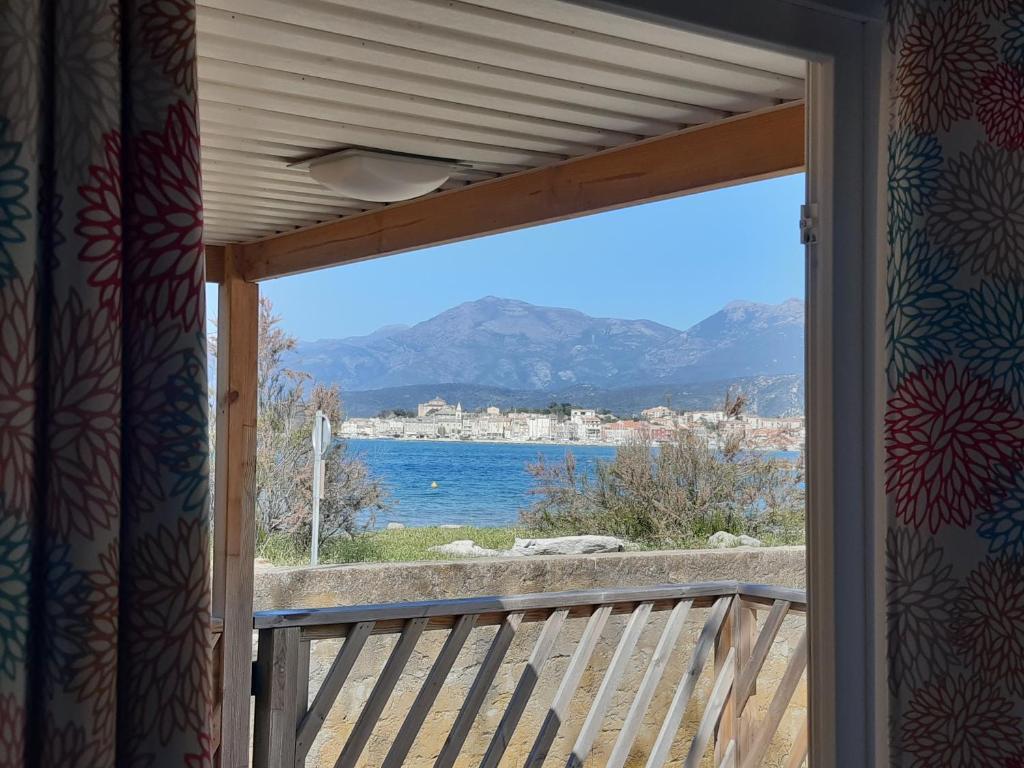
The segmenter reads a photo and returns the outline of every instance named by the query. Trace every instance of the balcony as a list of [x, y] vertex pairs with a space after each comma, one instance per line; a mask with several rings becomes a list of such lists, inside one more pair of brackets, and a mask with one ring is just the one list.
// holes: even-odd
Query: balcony
[[[802, 590], [720, 581], [716, 582], [308, 609], [257, 612], [258, 652], [254, 680], [256, 702], [252, 763], [258, 768], [312, 765], [358, 766], [549, 765], [661, 766], [668, 764], [746, 768], [768, 764], [797, 768], [807, 758], [806, 692], [801, 684], [807, 660], [806, 597]], [[518, 661], [514, 647], [527, 656]]]

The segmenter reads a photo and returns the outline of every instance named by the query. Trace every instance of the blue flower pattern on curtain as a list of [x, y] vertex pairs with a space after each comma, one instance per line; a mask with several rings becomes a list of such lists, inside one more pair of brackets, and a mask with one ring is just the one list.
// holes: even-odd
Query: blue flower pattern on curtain
[[31, 766], [206, 766], [210, 764], [208, 442], [202, 210], [196, 104], [194, 0], [8, 0], [0, 5], [0, 389], [0, 768]]
[[1024, 6], [1016, 0], [889, 0], [888, 67], [890, 100], [887, 178], [887, 368], [889, 389], [885, 415], [886, 482], [889, 514], [886, 579], [892, 765], [911, 768], [1024, 768], [1024, 45]]

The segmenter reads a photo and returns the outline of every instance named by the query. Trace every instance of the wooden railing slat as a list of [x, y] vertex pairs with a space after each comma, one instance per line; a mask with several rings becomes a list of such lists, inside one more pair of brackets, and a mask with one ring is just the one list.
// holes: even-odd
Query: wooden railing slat
[[304, 765], [305, 758], [365, 644], [373, 629], [374, 622], [361, 622], [351, 628], [338, 654], [332, 664], [306, 715], [299, 724], [296, 746], [296, 766]]
[[377, 680], [366, 703], [335, 764], [335, 768], [354, 768], [366, 745], [403, 671], [417, 644], [427, 622], [427, 617], [409, 619]]
[[568, 709], [603, 631], [611, 612], [611, 605], [598, 607], [591, 616], [573, 653], [551, 705], [538, 733], [525, 764], [527, 767], [542, 766], [561, 725], [567, 717]]
[[496, 768], [504, 754], [543, 670], [568, 614], [567, 607], [553, 611], [545, 623], [499, 724], [493, 735], [488, 748], [480, 764], [481, 768]]
[[718, 768], [736, 768], [736, 740], [731, 740], [728, 744], [724, 752]]
[[787, 667], [770, 703], [765, 717], [758, 727], [757, 733], [748, 755], [742, 759], [743, 768], [752, 768], [759, 766], [777, 730], [806, 666], [808, 635], [806, 629], [789, 660]]
[[669, 756], [670, 750], [696, 685], [731, 603], [732, 597], [721, 597], [711, 610], [695, 646], [690, 663], [676, 691], [646, 764], [647, 768], [659, 768], [665, 764]]
[[807, 757], [808, 751], [808, 738], [809, 734], [808, 725], [809, 721], [805, 716], [786, 761], [785, 768], [800, 768], [804, 763]]
[[608, 768], [621, 768], [625, 765], [651, 702], [678, 641], [693, 604], [693, 600], [682, 600], [672, 609], [649, 664], [624, 721], [608, 761]]
[[435, 763], [435, 768], [450, 768], [455, 762], [459, 754], [494, 679], [523, 619], [523, 613], [510, 613], [504, 620], [494, 638], [483, 662]]
[[752, 693], [758, 677], [773, 643], [789, 610], [790, 604], [783, 600], [776, 600], [772, 607], [756, 640], [749, 660], [742, 660], [742, 668], [736, 684], [736, 696], [737, 708], [741, 713]]
[[297, 683], [300, 629], [292, 628], [287, 631], [261, 633], [257, 663], [259, 671], [260, 686], [257, 695], [257, 716], [255, 721], [253, 751], [253, 763], [255, 768], [276, 768], [293, 765], [295, 758], [296, 687]]
[[697, 768], [714, 732], [716, 726], [721, 718], [735, 679], [736, 659], [736, 648], [731, 648], [728, 653], [717, 677], [697, 730], [693, 738], [683, 768]]
[[401, 768], [421, 728], [424, 721], [465, 643], [476, 624], [476, 615], [469, 614], [460, 617], [446, 639], [402, 725], [383, 763], [383, 768]]
[[652, 603], [646, 601], [636, 607], [629, 619], [604, 676], [596, 696], [566, 763], [566, 768], [579, 768], [585, 763], [599, 732], [606, 711], [618, 687], [622, 675], [627, 667], [633, 651], [652, 609]]

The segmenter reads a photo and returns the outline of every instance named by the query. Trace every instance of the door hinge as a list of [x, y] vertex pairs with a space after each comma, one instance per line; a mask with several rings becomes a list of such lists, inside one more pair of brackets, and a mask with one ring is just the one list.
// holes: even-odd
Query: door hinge
[[818, 204], [802, 204], [800, 210], [800, 241], [802, 245], [807, 245], [819, 242], [818, 241], [817, 227], [818, 223]]

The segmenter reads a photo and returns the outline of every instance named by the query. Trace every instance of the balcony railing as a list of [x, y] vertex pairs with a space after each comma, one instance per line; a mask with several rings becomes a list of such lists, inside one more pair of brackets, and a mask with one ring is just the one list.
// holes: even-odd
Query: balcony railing
[[[716, 582], [300, 610], [263, 611], [255, 614], [254, 625], [259, 632], [253, 760], [255, 768], [302, 767], [371, 635], [393, 635], [394, 643], [336, 757], [327, 758], [338, 768], [378, 764], [390, 768], [406, 765], [413, 745], [467, 641], [484, 627], [497, 627], [440, 747], [428, 760], [436, 768], [448, 768], [459, 759], [485, 702], [500, 670], [514, 639], [532, 622], [539, 625], [533, 647], [510, 696], [502, 697], [504, 710], [477, 762], [482, 766], [497, 766], [505, 755], [559, 638], [572, 618], [583, 625], [543, 717], [538, 719], [527, 756], [504, 764], [543, 765], [562, 727], [574, 720], [566, 768], [595, 763], [615, 768], [642, 764], [654, 768], [685, 754], [686, 768], [709, 764], [730, 768], [759, 767], [771, 748], [775, 763], [781, 753], [776, 735], [806, 668], [807, 647], [806, 621], [765, 706], [749, 706], [786, 615], [805, 616], [806, 599], [803, 591], [769, 586]], [[422, 681], [398, 728], [380, 727], [381, 717], [403, 675]], [[318, 688], [310, 699], [310, 643], [327, 639], [343, 639]], [[797, 768], [807, 759], [806, 710], [798, 710], [801, 723], [781, 749], [782, 766]], [[413, 670], [410, 661], [423, 634], [434, 631], [447, 633], [428, 670]], [[650, 654], [636, 653], [638, 641], [653, 616], [664, 614], [656, 646]], [[608, 720], [609, 708], [622, 687], [626, 671], [633, 671], [626, 716]], [[574, 717], [569, 709], [587, 673], [599, 685], [586, 696], [586, 716]], [[680, 649], [686, 619], [703, 610], [704, 623], [691, 649]], [[600, 641], [615, 645], [603, 673], [591, 664]], [[689, 706], [704, 699], [696, 728], [683, 722]], [[365, 757], [370, 739], [389, 739], [379, 758]], [[688, 651], [688, 660], [672, 680], [670, 657]], [[598, 759], [591, 754], [599, 737], [610, 743], [614, 731], [614, 744]], [[702, 679], [711, 680], [709, 689], [696, 696]], [[650, 710], [658, 689], [660, 707]]]

